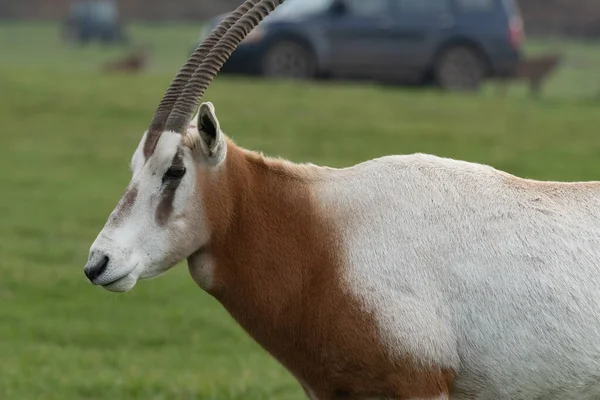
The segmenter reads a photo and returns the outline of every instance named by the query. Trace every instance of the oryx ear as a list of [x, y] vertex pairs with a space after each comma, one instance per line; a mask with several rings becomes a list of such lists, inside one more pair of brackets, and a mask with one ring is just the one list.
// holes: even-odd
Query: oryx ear
[[203, 151], [211, 163], [212, 164], [218, 164], [225, 158], [226, 146], [223, 135], [221, 131], [219, 122], [216, 116], [214, 105], [210, 102], [205, 102], [200, 105], [197, 120], [197, 125]]

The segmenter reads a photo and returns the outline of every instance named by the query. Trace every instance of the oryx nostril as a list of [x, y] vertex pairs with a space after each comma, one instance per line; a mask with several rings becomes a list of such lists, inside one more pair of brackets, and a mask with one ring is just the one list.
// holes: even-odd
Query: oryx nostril
[[99, 262], [84, 269], [84, 272], [88, 279], [92, 282], [105, 271], [107, 267], [109, 262], [109, 257], [104, 255], [99, 261]]

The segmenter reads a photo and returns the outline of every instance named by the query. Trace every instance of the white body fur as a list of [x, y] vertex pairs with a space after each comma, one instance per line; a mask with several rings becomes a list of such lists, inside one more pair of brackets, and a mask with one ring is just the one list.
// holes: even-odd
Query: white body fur
[[330, 173], [333, 177], [313, 188], [322, 202], [322, 210], [344, 232], [347, 261], [346, 279], [356, 295], [364, 299], [377, 316], [380, 331], [392, 351], [402, 354], [407, 351], [419, 360], [454, 368], [457, 372], [450, 399], [498, 400], [502, 399], [589, 400], [600, 398], [600, 218], [600, 186], [588, 183], [549, 183], [523, 180], [483, 165], [417, 154], [382, 158]]
[[211, 80], [240, 41], [284, 0], [247, 0], [218, 26], [193, 54], [166, 92], [132, 161], [133, 176], [128, 188], [91, 248], [84, 272], [91, 282], [112, 291], [130, 291], [139, 279], [155, 277], [186, 258], [193, 278], [218, 298], [247, 330], [294, 373], [312, 399], [334, 400], [382, 395], [408, 400], [600, 400], [600, 183], [551, 183], [520, 179], [487, 166], [423, 155], [385, 157], [344, 169], [298, 166], [261, 158], [227, 143], [210, 102], [201, 104], [195, 126], [188, 126], [193, 112]]
[[[373, 312], [383, 344], [393, 359], [408, 356], [421, 363], [443, 367], [457, 372], [449, 395], [451, 400], [591, 400], [600, 398], [600, 192], [600, 183], [561, 183], [524, 180], [488, 166], [419, 154], [381, 158], [343, 169], [287, 164], [286, 168], [303, 170], [319, 215], [340, 234], [343, 284]], [[185, 136], [164, 132], [153, 155], [143, 163], [142, 141], [132, 160], [132, 186], [137, 187], [137, 199], [124, 217], [111, 217], [92, 246], [86, 271], [97, 268], [104, 255], [111, 257], [102, 274], [89, 279], [111, 291], [131, 291], [137, 280], [158, 275], [186, 257], [197, 283], [209, 290], [217, 267], [209, 257], [190, 257], [199, 247], [210, 240], [204, 204], [193, 195], [198, 174], [221, 174], [227, 146], [211, 104], [200, 109], [218, 129], [209, 149], [194, 125]], [[189, 174], [184, 175], [172, 200], [173, 212], [166, 226], [158, 226], [153, 219], [161, 194], [160, 176], [168, 169], [178, 148]], [[182, 145], [186, 140], [199, 142], [193, 151]], [[305, 386], [308, 395], [312, 388]]]

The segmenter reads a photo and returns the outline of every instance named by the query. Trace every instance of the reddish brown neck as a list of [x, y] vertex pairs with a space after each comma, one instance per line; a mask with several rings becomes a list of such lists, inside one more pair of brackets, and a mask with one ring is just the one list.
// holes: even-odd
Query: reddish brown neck
[[313, 281], [325, 282], [335, 280], [339, 264], [334, 255], [335, 234], [317, 213], [308, 182], [294, 166], [287, 168], [278, 161], [266, 160], [256, 154], [248, 153], [229, 143], [227, 160], [223, 175], [228, 177], [226, 187], [210, 187], [212, 182], [204, 181], [205, 193], [221, 193], [206, 200], [208, 220], [213, 232], [209, 250], [215, 264], [213, 287], [210, 291], [227, 309], [232, 315], [257, 341], [267, 346], [278, 340], [275, 335], [289, 335], [303, 322], [305, 305], [321, 295], [316, 289]]
[[366, 397], [388, 396], [395, 398], [434, 398], [447, 389], [449, 373], [437, 369], [421, 370], [410, 357], [393, 359], [381, 343], [373, 317], [346, 288], [341, 277], [344, 249], [337, 231], [318, 209], [309, 181], [316, 177], [300, 167], [288, 166], [245, 152], [231, 144], [228, 148], [227, 163], [218, 182], [207, 177], [200, 183], [203, 193], [209, 194], [204, 200], [208, 222], [212, 231], [212, 240], [208, 249], [214, 265], [211, 293], [251, 336], [321, 398]]

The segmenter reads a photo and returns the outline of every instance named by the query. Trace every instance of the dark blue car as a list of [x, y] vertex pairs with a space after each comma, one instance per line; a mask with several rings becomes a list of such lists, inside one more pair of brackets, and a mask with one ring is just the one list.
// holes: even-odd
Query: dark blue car
[[[248, 74], [258, 74], [269, 77], [304, 79], [325, 77], [415, 83], [433, 82], [446, 89], [459, 90], [476, 90], [487, 77], [500, 77], [512, 74], [521, 57], [521, 49], [524, 39], [523, 21], [515, 0], [287, 0], [251, 32], [225, 65], [221, 71]], [[206, 36], [226, 15], [221, 15], [212, 19], [205, 27], [202, 36]]]

